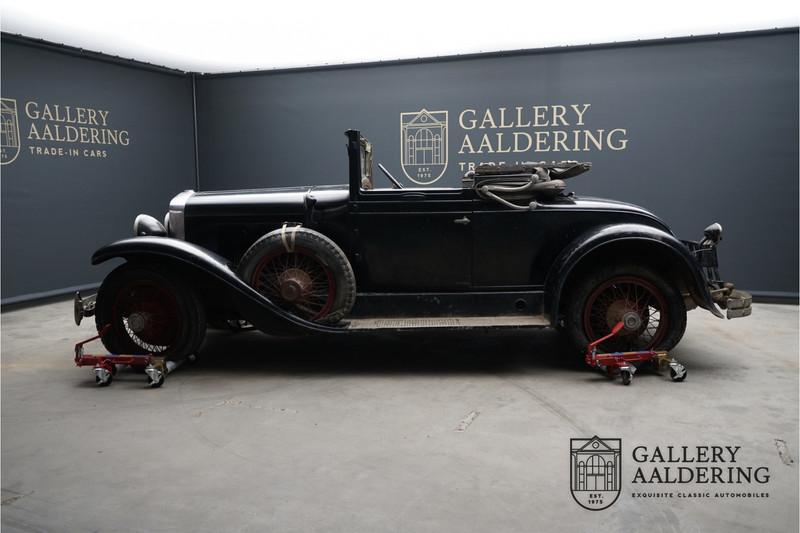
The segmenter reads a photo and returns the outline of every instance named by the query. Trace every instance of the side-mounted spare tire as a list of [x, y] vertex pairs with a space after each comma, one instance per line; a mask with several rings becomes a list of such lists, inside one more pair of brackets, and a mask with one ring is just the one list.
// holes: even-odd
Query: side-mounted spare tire
[[300, 226], [284, 227], [262, 236], [242, 255], [237, 272], [240, 277], [258, 292], [286, 311], [309, 321], [330, 324], [340, 321], [352, 308], [356, 297], [355, 275], [347, 258], [339, 246], [323, 234]]

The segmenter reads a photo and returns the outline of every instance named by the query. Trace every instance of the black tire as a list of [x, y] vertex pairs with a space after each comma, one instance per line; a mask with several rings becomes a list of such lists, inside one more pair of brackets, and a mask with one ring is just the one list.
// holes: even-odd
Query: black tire
[[[286, 227], [269, 233], [257, 240], [242, 256], [237, 272], [241, 278], [260, 293], [285, 310], [307, 320], [329, 324], [336, 323], [349, 313], [355, 303], [356, 291], [355, 277], [351, 265], [341, 248], [325, 235], [303, 227]], [[287, 289], [287, 282], [292, 285]]]
[[564, 332], [575, 349], [584, 351], [589, 343], [608, 334], [615, 323], [627, 313], [632, 312], [639, 316], [640, 324], [637, 328], [624, 330], [598, 347], [601, 352], [646, 350], [650, 349], [669, 350], [676, 346], [684, 334], [686, 326], [686, 310], [682, 295], [677, 287], [655, 271], [642, 265], [620, 264], [600, 268], [585, 273], [571, 285], [564, 301]]
[[[195, 352], [203, 341], [206, 327], [205, 311], [194, 292], [178, 279], [146, 268], [125, 264], [110, 273], [103, 282], [97, 294], [95, 313], [95, 320], [98, 332], [110, 323], [108, 331], [101, 338], [104, 345], [113, 354], [152, 354], [173, 359], [178, 359]], [[136, 320], [136, 325], [131, 324], [131, 319]]]

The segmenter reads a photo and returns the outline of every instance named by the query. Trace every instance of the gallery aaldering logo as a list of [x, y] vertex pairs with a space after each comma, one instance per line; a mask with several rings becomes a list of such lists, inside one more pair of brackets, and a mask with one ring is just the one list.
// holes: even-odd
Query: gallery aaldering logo
[[[519, 105], [509, 103], [487, 107], [475, 106], [435, 111], [422, 108], [417, 111], [400, 113], [400, 155], [402, 172], [413, 182], [419, 185], [431, 185], [444, 177], [448, 168], [459, 176], [474, 170], [479, 164], [515, 164], [537, 161], [585, 160], [589, 152], [625, 152], [629, 143], [629, 130], [613, 118], [614, 112], [596, 113], [591, 102], [572, 102], [554, 103], [541, 102], [533, 104]], [[453, 119], [448, 125], [448, 117]]]
[[417, 112], [401, 113], [401, 166], [404, 173], [412, 182], [422, 185], [428, 185], [434, 183], [442, 177], [447, 167], [448, 159], [448, 111], [430, 111], [423, 109]]
[[[769, 466], [747, 463], [740, 445], [670, 445], [636, 445], [631, 448], [631, 458], [636, 472], [625, 488], [634, 500], [651, 499], [747, 499], [770, 498], [767, 488], [771, 478]], [[586, 509], [594, 511], [606, 509], [616, 502], [623, 488], [621, 438], [570, 438], [570, 486], [572, 495], [576, 502]]]
[[18, 116], [16, 100], [8, 98], [0, 98], [0, 164], [3, 165], [11, 163], [16, 159], [19, 154], [20, 148], [20, 137]]
[[[20, 153], [35, 157], [60, 158], [88, 158], [101, 159], [111, 157], [113, 148], [129, 146], [131, 141], [128, 129], [115, 129], [109, 109], [63, 104], [45, 103], [31, 100], [18, 102], [15, 98], [0, 98], [2, 115], [0, 119], [0, 164], [6, 165], [17, 160]], [[22, 114], [23, 124], [19, 123]]]
[[590, 438], [576, 438], [570, 439], [570, 450], [571, 458], [570, 465], [571, 493], [576, 502], [586, 509], [596, 511], [608, 508], [618, 499], [621, 488], [621, 438], [608, 438], [602, 439], [597, 436]]

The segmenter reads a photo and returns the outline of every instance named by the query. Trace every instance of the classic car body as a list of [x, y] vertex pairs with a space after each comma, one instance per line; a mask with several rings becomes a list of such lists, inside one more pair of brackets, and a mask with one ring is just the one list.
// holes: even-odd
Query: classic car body
[[[715, 248], [722, 236], [719, 224], [709, 225], [701, 242], [677, 240], [665, 223], [645, 209], [625, 203], [564, 193], [561, 179], [589, 170], [589, 164], [542, 165], [507, 169], [499, 167], [468, 175], [462, 188], [403, 188], [387, 173], [393, 188], [374, 188], [371, 145], [356, 131], [348, 130], [349, 181], [348, 185], [209, 192], [185, 191], [172, 199], [164, 224], [141, 214], [134, 224], [134, 237], [109, 244], [93, 254], [93, 265], [118, 257], [126, 259], [127, 274], [111, 273], [95, 299], [76, 299], [76, 320], [95, 313], [98, 328], [118, 322], [117, 339], [105, 343], [112, 352], [124, 348], [175, 353], [198, 349], [207, 319], [211, 325], [249, 323], [267, 333], [339, 333], [361, 329], [393, 329], [427, 327], [563, 327], [578, 344], [625, 319], [629, 335], [627, 346], [672, 347], [684, 332], [686, 310], [699, 306], [723, 318], [720, 306], [730, 318], [750, 314], [750, 296], [719, 279]], [[179, 347], [174, 341], [175, 329], [185, 330]]]

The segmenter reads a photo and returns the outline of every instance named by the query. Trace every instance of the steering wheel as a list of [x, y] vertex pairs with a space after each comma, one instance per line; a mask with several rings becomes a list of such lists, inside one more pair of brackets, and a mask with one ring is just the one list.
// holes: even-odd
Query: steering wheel
[[378, 166], [385, 176], [389, 179], [392, 184], [394, 189], [402, 189], [404, 188], [400, 182], [392, 176], [390, 172], [379, 162]]

